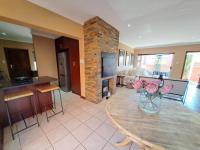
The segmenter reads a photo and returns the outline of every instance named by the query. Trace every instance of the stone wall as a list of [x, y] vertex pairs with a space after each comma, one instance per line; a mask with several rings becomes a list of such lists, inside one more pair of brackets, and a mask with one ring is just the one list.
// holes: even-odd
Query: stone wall
[[[101, 101], [102, 99], [102, 91], [101, 64], [101, 52], [113, 52], [117, 54], [118, 52], [119, 36], [119, 32], [113, 27], [100, 18], [99, 17], [95, 17], [85, 22], [84, 27], [84, 38], [85, 58], [85, 79], [86, 89], [85, 87], [86, 93], [86, 99], [93, 102], [97, 103]], [[115, 76], [111, 78], [111, 82], [113, 86], [111, 89], [112, 89], [112, 93], [114, 93], [116, 86], [116, 79], [115, 81], [116, 76]], [[117, 57], [116, 59], [116, 64], [117, 62]]]

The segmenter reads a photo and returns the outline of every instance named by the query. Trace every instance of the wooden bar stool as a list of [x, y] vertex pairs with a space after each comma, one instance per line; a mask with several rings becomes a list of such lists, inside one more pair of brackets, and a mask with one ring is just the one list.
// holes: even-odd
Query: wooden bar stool
[[[52, 106], [50, 106], [53, 113], [53, 115], [48, 116], [47, 110], [47, 106], [45, 104], [44, 107], [46, 115], [47, 121], [49, 121], [49, 118], [54, 116], [60, 113], [61, 113], [65, 114], [64, 113], [63, 107], [61, 94], [60, 89], [60, 87], [56, 85], [45, 85], [37, 87], [37, 91], [41, 93], [53, 92], [53, 98], [54, 96], [53, 101], [50, 105]], [[59, 91], [60, 102], [61, 106], [61, 111], [57, 112], [54, 111], [55, 108], [56, 110], [56, 104], [55, 100], [56, 100], [54, 91], [57, 90]], [[41, 105], [42, 99], [41, 101], [38, 94], [37, 94], [40, 105]]]
[[[6, 105], [7, 114], [10, 128], [12, 135], [13, 141], [14, 139], [14, 135], [15, 135], [20, 132], [33, 126], [37, 124], [39, 126], [38, 118], [37, 115], [37, 111], [35, 101], [33, 101], [33, 104], [31, 98], [34, 94], [31, 90], [22, 90], [20, 91], [14, 92], [6, 94], [5, 93], [4, 100], [4, 101]], [[30, 124], [32, 125], [27, 125], [27, 124], [24, 117], [22, 113], [20, 111], [19, 113], [24, 122], [25, 126], [26, 127], [14, 133], [12, 127], [12, 122], [11, 115], [9, 109], [9, 102], [14, 101], [16, 101], [20, 99], [20, 98], [24, 98], [25, 97], [29, 97], [31, 108], [32, 106], [33, 114], [33, 118], [35, 114], [36, 116], [36, 123]]]

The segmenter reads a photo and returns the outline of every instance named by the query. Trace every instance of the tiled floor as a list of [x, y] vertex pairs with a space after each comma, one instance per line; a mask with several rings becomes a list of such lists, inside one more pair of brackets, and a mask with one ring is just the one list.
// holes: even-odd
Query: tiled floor
[[[126, 147], [119, 149], [113, 145], [122, 140], [125, 136], [120, 133], [112, 124], [108, 118], [105, 112], [105, 106], [107, 102], [106, 100], [98, 104], [94, 104], [82, 99], [78, 96], [74, 94], [70, 93], [66, 93], [62, 92], [65, 113], [64, 115], [60, 114], [55, 117], [51, 119], [49, 123], [46, 121], [45, 114], [39, 115], [40, 127], [35, 126], [17, 135], [15, 140], [12, 141], [10, 132], [9, 128], [5, 128], [4, 133], [4, 150], [139, 150], [139, 147], [135, 144], [131, 144]], [[200, 90], [196, 88], [191, 86], [188, 91], [185, 106], [186, 106], [194, 111], [200, 112], [200, 104], [199, 100], [200, 96]], [[123, 95], [123, 92], [131, 92], [135, 93], [135, 90], [130, 90], [126, 88], [117, 88], [117, 94]], [[23, 128], [23, 123], [19, 122], [14, 128]], [[31, 121], [33, 118], [28, 119]]]
[[[121, 150], [113, 145], [123, 139], [124, 137], [112, 124], [108, 118], [105, 112], [105, 106], [107, 102], [106, 100], [98, 104], [94, 104], [89, 102], [82, 99], [78, 96], [74, 94], [70, 93], [62, 93], [63, 100], [65, 113], [64, 115], [60, 114], [55, 117], [51, 118], [49, 123], [46, 121], [45, 114], [39, 115], [40, 127], [35, 126], [17, 135], [14, 141], [11, 138], [10, 131], [8, 127], [4, 129], [4, 150]], [[120, 149], [122, 150], [137, 150], [139, 149], [136, 144], [131, 144], [126, 147]], [[23, 126], [22, 122], [16, 123], [16, 128], [22, 128]], [[129, 89], [123, 88], [118, 91], [124, 92]], [[33, 121], [33, 117], [29, 119]]]

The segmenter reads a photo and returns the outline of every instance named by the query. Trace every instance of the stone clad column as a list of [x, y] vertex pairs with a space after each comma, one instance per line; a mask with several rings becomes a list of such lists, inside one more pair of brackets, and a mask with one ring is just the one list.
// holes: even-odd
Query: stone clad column
[[[99, 103], [102, 99], [102, 88], [101, 67], [101, 52], [107, 52], [114, 53], [118, 54], [119, 35], [119, 31], [110, 25], [100, 18], [99, 17], [95, 17], [85, 22], [84, 27], [84, 38], [85, 58], [85, 82], [86, 86], [85, 89], [86, 95], [86, 99], [95, 103]], [[112, 76], [114, 77], [109, 80], [111, 80], [109, 84], [111, 91], [112, 89], [111, 93], [115, 93], [116, 83], [116, 76]], [[116, 58], [116, 64], [117, 62], [117, 56]]]

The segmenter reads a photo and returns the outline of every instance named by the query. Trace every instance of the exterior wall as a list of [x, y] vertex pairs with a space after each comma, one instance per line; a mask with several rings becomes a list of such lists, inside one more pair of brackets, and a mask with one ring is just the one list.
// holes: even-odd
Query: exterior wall
[[85, 74], [84, 68], [85, 70], [84, 57], [84, 49], [83, 26], [71, 20], [56, 14], [43, 8], [36, 5], [26, 0], [1, 0], [0, 3], [0, 20], [6, 21], [8, 22], [26, 26], [39, 31], [47, 32], [60, 35], [69, 37], [74, 38], [79, 40], [80, 60], [81, 60], [80, 66], [81, 88], [81, 95], [85, 97], [85, 78], [84, 74]]
[[56, 55], [55, 45], [55, 41], [56, 40], [34, 35], [33, 36], [34, 47], [35, 49], [36, 59], [38, 70], [39, 77], [40, 76], [49, 76], [53, 77], [58, 78], [57, 68]]
[[134, 50], [135, 60], [135, 64], [136, 66], [137, 56], [137, 55], [142, 54], [150, 54], [167, 53], [174, 53], [174, 56], [172, 65], [171, 76], [172, 78], [176, 78], [181, 79], [184, 66], [186, 53], [189, 52], [193, 51], [197, 52], [200, 51], [200, 44], [197, 44], [195, 45], [176, 46], [165, 47], [153, 48], [146, 48], [136, 49]]
[[[102, 99], [102, 88], [101, 67], [101, 52], [113, 52], [117, 54], [118, 52], [119, 36], [119, 32], [113, 27], [98, 17], [95, 17], [85, 22], [84, 27], [84, 32], [85, 52], [85, 69], [86, 95], [86, 99], [93, 102], [97, 103], [101, 101]], [[113, 86], [113, 92], [116, 86], [114, 78], [112, 82]], [[117, 60], [116, 58], [116, 62], [117, 64]]]

